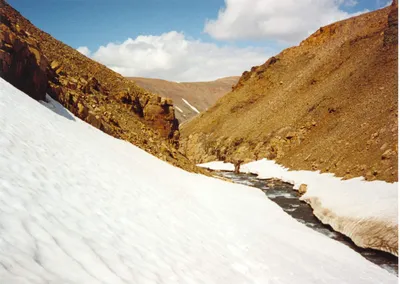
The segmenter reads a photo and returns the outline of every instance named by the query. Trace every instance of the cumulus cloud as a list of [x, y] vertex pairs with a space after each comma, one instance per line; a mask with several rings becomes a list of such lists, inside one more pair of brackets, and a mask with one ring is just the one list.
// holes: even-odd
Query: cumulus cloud
[[262, 64], [276, 52], [263, 48], [249, 47], [243, 48], [228, 46], [219, 46], [213, 43], [208, 43], [196, 40], [186, 38], [184, 34], [173, 31], [157, 36], [150, 35], [140, 36], [134, 39], [130, 38], [122, 43], [110, 43], [105, 46], [101, 46], [97, 51], [91, 53], [87, 47], [79, 47], [80, 52], [105, 65], [117, 72], [125, 76], [135, 76], [156, 78], [160, 78], [173, 81], [201, 81], [214, 80], [225, 76], [240, 75], [244, 71], [250, 69], [251, 66]]
[[225, 7], [219, 11], [217, 19], [206, 20], [204, 31], [216, 39], [223, 40], [234, 40], [253, 39], [260, 40], [265, 39], [296, 43], [303, 39], [320, 27], [361, 13], [350, 14], [341, 9], [342, 6], [352, 6], [356, 4], [355, 0], [282, 0], [278, 1], [274, 0], [225, 0]]
[[80, 46], [82, 47], [78, 47], [77, 50], [78, 51], [84, 55], [89, 57], [90, 56], [90, 52], [89, 48], [85, 46]]

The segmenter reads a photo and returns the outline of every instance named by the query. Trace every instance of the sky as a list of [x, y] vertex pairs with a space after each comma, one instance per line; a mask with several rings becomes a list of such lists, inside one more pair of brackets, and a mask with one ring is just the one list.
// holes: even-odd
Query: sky
[[283, 49], [297, 44], [321, 26], [356, 15], [381, 8], [388, 4], [390, 0], [227, 0], [114, 0], [7, 0], [11, 5], [38, 27], [89, 57], [102, 63], [125, 76], [132, 76], [158, 78], [174, 81], [199, 81], [214, 80], [221, 77], [239, 75], [253, 66], [262, 64], [270, 57], [278, 53]]

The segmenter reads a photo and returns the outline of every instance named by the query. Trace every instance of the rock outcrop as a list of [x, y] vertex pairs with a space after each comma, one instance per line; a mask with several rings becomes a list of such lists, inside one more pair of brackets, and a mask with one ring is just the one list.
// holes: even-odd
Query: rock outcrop
[[385, 46], [393, 44], [398, 44], [398, 0], [393, 0], [393, 1], [390, 7], [390, 11], [388, 17], [388, 27], [385, 31], [384, 36], [384, 42]]
[[364, 176], [369, 180], [379, 179], [392, 182], [398, 180], [398, 137], [398, 90], [397, 1], [389, 7], [322, 27], [296, 47], [289, 48], [272, 57], [263, 65], [254, 67], [244, 73], [232, 91], [217, 101], [215, 105], [181, 127], [181, 151], [197, 163], [218, 160], [232, 161], [241, 160], [247, 162], [263, 158], [273, 159], [291, 169], [319, 170], [323, 172], [330, 172], [342, 177]]
[[92, 60], [37, 28], [3, 0], [0, 0], [1, 33], [0, 38], [0, 76], [36, 100], [45, 100], [46, 93], [58, 101], [76, 116], [114, 137], [126, 140], [138, 146], [152, 154], [175, 165], [191, 171], [199, 171], [188, 159], [178, 152], [179, 127], [171, 100], [164, 99], [140, 88], [133, 82], [123, 77], [119, 74]]
[[2, 18], [0, 25], [1, 30], [0, 39], [0, 73], [7, 81], [33, 98], [37, 100], [44, 100], [46, 94], [48, 83], [48, 71], [49, 65], [47, 59], [41, 55], [35, 42], [28, 42], [16, 36], [16, 33], [19, 28], [18, 26], [12, 26], [10, 22], [7, 21], [7, 18]]

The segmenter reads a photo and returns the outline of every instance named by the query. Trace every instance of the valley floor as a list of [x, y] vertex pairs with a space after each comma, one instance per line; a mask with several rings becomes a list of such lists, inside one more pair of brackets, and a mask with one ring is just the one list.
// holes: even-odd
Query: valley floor
[[[76, 118], [54, 101], [44, 104], [39, 104], [0, 78], [0, 283], [218, 283], [397, 283], [397, 277], [369, 262], [349, 248], [322, 235], [297, 222], [262, 193], [251, 188], [183, 171], [156, 158], [129, 143], [109, 136]], [[306, 195], [312, 197], [313, 191], [311, 187]]]

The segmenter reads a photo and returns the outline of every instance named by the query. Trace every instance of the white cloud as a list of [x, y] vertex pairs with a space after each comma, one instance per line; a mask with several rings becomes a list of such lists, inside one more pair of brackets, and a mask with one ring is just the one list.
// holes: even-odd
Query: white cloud
[[350, 14], [342, 10], [340, 6], [351, 6], [357, 3], [353, 0], [254, 0], [250, 1], [246, 0], [225, 0], [225, 7], [219, 11], [217, 19], [206, 21], [204, 31], [213, 37], [220, 40], [261, 39], [275, 40], [289, 42], [298, 42], [306, 37], [320, 27], [336, 21], [360, 14], [360, 12], [354, 14]]
[[241, 48], [230, 46], [219, 46], [213, 43], [207, 43], [197, 40], [189, 39], [182, 33], [172, 31], [158, 36], [139, 36], [134, 39], [129, 38], [124, 43], [110, 43], [105, 46], [101, 46], [97, 51], [91, 53], [87, 47], [80, 47], [78, 50], [84, 54], [90, 54], [91, 58], [107, 66], [117, 72], [125, 76], [136, 76], [156, 78], [160, 78], [173, 81], [199, 81], [214, 80], [225, 76], [240, 75], [244, 70], [249, 70], [251, 66], [263, 64], [270, 56], [277, 52], [268, 51], [266, 48], [259, 48], [251, 47]]
[[80, 46], [82, 47], [78, 47], [77, 50], [78, 51], [84, 55], [89, 57], [90, 56], [90, 52], [89, 48], [85, 46]]

